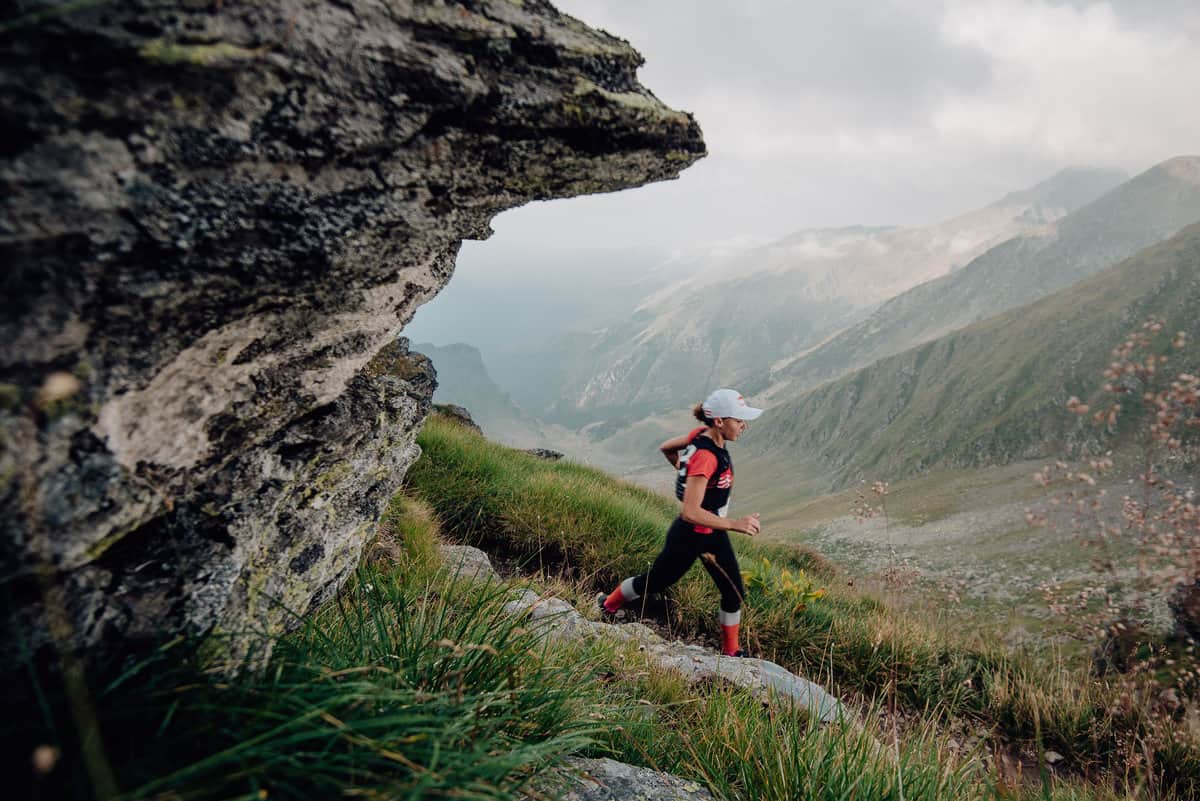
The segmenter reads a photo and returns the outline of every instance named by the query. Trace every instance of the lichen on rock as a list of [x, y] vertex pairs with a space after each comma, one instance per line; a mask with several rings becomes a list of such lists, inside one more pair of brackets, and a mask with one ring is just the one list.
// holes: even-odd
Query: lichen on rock
[[[436, 383], [430, 366], [397, 337], [414, 312], [449, 280], [461, 239], [487, 237], [494, 214], [529, 201], [619, 189], [672, 177], [705, 152], [699, 129], [691, 116], [666, 108], [635, 79], [641, 58], [628, 44], [560, 14], [547, 2], [361, 2], [351, 5], [289, 0], [244, 4], [131, 2], [74, 6], [0, 35], [0, 257], [6, 265], [0, 332], [0, 461], [4, 547], [0, 563], [20, 608], [6, 619], [36, 651], [48, 647], [34, 575], [47, 574], [65, 588], [74, 649], [96, 661], [126, 653], [132, 643], [183, 631], [272, 632], [331, 594], [353, 568], [371, 525], [418, 453], [414, 440]], [[81, 390], [55, 417], [29, 404], [48, 374], [65, 369], [79, 376]]]

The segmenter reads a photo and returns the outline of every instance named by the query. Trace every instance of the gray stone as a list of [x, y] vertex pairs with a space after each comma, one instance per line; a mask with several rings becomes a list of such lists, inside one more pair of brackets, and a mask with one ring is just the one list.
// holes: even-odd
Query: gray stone
[[712, 801], [713, 795], [700, 783], [650, 769], [632, 766], [606, 758], [599, 759], [569, 758], [566, 769], [559, 772], [557, 783], [547, 788], [563, 801]]
[[440, 550], [442, 561], [449, 570], [451, 577], [489, 582], [500, 582], [500, 577], [492, 566], [487, 554], [480, 549], [470, 546], [442, 544]]
[[660, 665], [678, 671], [693, 681], [718, 679], [748, 689], [756, 696], [765, 701], [784, 699], [805, 710], [824, 722], [833, 722], [848, 715], [838, 700], [817, 684], [794, 674], [777, 664], [764, 659], [728, 657], [708, 651], [698, 646], [669, 643], [647, 646], [648, 655]]
[[578, 639], [586, 637], [602, 637], [637, 644], [649, 660], [666, 669], [681, 673], [692, 682], [719, 680], [747, 689], [765, 702], [787, 701], [826, 723], [848, 718], [849, 714], [839, 701], [817, 684], [801, 677], [770, 661], [754, 658], [727, 657], [694, 645], [667, 641], [640, 624], [616, 625], [586, 620], [572, 605], [561, 599], [542, 597], [530, 590], [523, 590], [518, 597], [505, 606], [509, 614], [526, 614], [532, 624], [542, 626], [550, 639]]
[[579, 639], [593, 634], [593, 623], [587, 620], [568, 602], [559, 598], [539, 596], [530, 590], [523, 590], [519, 598], [506, 605], [506, 610], [511, 614], [526, 614], [532, 624], [540, 624], [551, 639]]
[[[493, 215], [529, 201], [615, 190], [671, 177], [705, 153], [699, 128], [689, 115], [669, 109], [636, 81], [641, 58], [627, 43], [589, 28], [538, 0], [438, 3], [269, 0], [253, 4], [171, 3], [131, 0], [54, 12], [0, 39], [0, 262], [5, 265], [4, 305], [0, 317], [0, 574], [21, 601], [0, 634], [48, 650], [39, 573], [63, 593], [70, 647], [92, 662], [123, 656], [138, 642], [184, 631], [273, 634], [328, 597], [350, 573], [381, 509], [419, 452], [414, 443], [435, 385], [431, 367], [396, 337], [413, 313], [449, 280], [462, 239], [488, 237]], [[39, 405], [34, 399], [49, 373], [72, 372], [82, 387], [74, 397]], [[6, 649], [0, 668], [12, 668], [17, 649]]]

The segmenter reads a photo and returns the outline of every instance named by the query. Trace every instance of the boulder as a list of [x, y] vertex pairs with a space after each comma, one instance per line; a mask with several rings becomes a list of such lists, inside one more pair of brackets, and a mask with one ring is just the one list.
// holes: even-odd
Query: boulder
[[448, 570], [451, 577], [477, 581], [494, 582], [500, 582], [500, 577], [492, 566], [487, 554], [475, 547], [458, 545], [442, 544], [440, 548], [441, 559]]
[[[488, 237], [493, 215], [525, 202], [626, 188], [671, 177], [705, 153], [700, 131], [691, 116], [666, 107], [636, 81], [641, 58], [628, 44], [561, 14], [543, 0], [435, 2], [269, 0], [246, 4], [131, 0], [122, 3], [50, 4], [0, 39], [0, 261], [5, 265], [0, 320], [0, 572], [16, 608], [0, 624], [5, 642], [22, 642], [38, 657], [52, 652], [51, 642], [93, 664], [128, 655], [138, 645], [183, 632], [224, 632], [221, 643], [278, 633], [332, 593], [352, 570], [382, 508], [419, 452], [414, 442], [436, 383], [429, 364], [397, 336], [416, 310], [449, 280], [462, 239]], [[9, 648], [0, 667], [12, 669], [21, 649]], [[48, 382], [76, 388], [65, 394], [43, 392]], [[53, 639], [45, 623], [48, 611], [58, 621]]]
[[712, 801], [712, 794], [701, 784], [647, 768], [637, 767], [606, 758], [598, 759], [568, 758], [566, 770], [559, 771], [559, 779], [553, 797], [566, 801], [694, 801]]

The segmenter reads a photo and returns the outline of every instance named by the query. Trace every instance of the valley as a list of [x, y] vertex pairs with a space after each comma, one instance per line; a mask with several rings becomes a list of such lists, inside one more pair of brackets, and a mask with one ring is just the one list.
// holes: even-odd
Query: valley
[[[1033, 474], [1045, 465], [1034, 462], [1021, 462], [1000, 467], [941, 472], [889, 486], [887, 497], [880, 499], [866, 486], [789, 503], [779, 488], [752, 489], [758, 482], [771, 480], [754, 468], [747, 471], [747, 491], [739, 501], [740, 509], [763, 509], [764, 541], [810, 548], [844, 569], [859, 586], [881, 593], [891, 602], [943, 621], [968, 622], [990, 637], [1018, 647], [1040, 643], [1061, 624], [1052, 618], [1039, 587], [1050, 582], [1077, 587], [1093, 576], [1093, 554], [1079, 544], [1067, 515], [1058, 515], [1056, 526], [1035, 528], [1026, 521], [1027, 510], [1048, 511], [1053, 495], [1034, 481]], [[1104, 486], [1110, 497], [1106, 507], [1111, 516], [1119, 513], [1119, 497], [1130, 490], [1128, 480]], [[861, 491], [879, 513], [867, 519], [852, 512]]]
[[[1043, 224], [1042, 228], [991, 247], [964, 267], [888, 299], [863, 319], [790, 358], [764, 347], [774, 370], [759, 372], [761, 394], [751, 398], [768, 409], [735, 449], [737, 510], [762, 512], [765, 540], [814, 550], [880, 592], [900, 593], [933, 616], [961, 615], [1012, 644], [1029, 643], [1055, 629], [1039, 587], [1053, 580], [1075, 588], [1092, 576], [1091, 557], [1072, 536], [1070, 521], [1035, 529], [1026, 522], [1027, 509], [1048, 507], [1046, 493], [1030, 478], [1047, 460], [1074, 459], [1114, 450], [1123, 479], [1110, 479], [1109, 508], [1126, 492], [1132, 476], [1138, 415], [1125, 415], [1112, 430], [1101, 430], [1065, 410], [1068, 396], [1097, 404], [1110, 349], [1143, 320], [1160, 319], [1168, 332], [1182, 331], [1194, 342], [1200, 332], [1200, 225], [1177, 229], [1200, 216], [1200, 158], [1170, 160]], [[495, 402], [476, 398], [485, 432], [508, 445], [545, 447], [667, 495], [674, 475], [656, 451], [657, 443], [693, 426], [690, 409], [679, 404], [650, 413], [644, 403], [577, 411], [575, 422], [548, 423], [524, 412], [505, 397], [507, 413], [490, 419]], [[859, 521], [850, 509], [862, 482], [889, 481], [885, 515]], [[841, 365], [807, 388], [799, 371], [819, 363]], [[444, 389], [451, 399], [474, 379], [450, 371]], [[669, 314], [648, 324], [658, 332], [672, 332]], [[630, 321], [640, 326], [651, 304], [644, 303]], [[892, 230], [864, 231], [859, 237], [899, 236]], [[497, 381], [489, 381], [492, 397], [505, 396]], [[742, 327], [753, 321], [750, 311], [737, 316]], [[477, 356], [468, 372], [487, 370]], [[632, 345], [623, 360], [642, 358]], [[592, 364], [603, 363], [602, 352], [591, 351]], [[704, 381], [735, 384], [708, 374]], [[678, 386], [673, 397], [688, 398]]]

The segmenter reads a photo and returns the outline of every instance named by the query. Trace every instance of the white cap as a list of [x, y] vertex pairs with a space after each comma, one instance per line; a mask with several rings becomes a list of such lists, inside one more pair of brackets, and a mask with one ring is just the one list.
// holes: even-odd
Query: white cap
[[722, 388], [715, 391], [702, 403], [702, 410], [711, 418], [732, 418], [747, 421], [753, 420], [761, 415], [762, 409], [755, 408], [748, 406], [742, 395], [733, 389]]

